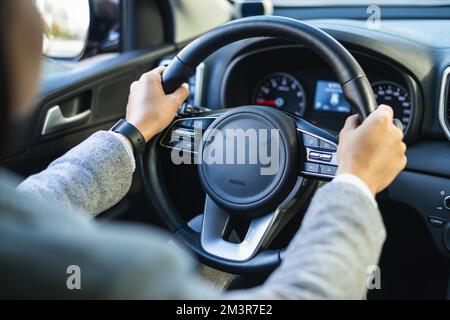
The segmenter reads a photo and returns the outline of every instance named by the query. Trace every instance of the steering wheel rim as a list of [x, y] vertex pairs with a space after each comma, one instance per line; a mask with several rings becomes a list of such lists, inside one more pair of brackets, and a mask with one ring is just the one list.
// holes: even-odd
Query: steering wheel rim
[[[219, 49], [231, 43], [248, 38], [267, 37], [284, 40], [308, 47], [318, 54], [331, 67], [343, 89], [343, 93], [348, 102], [357, 110], [363, 120], [376, 108], [377, 104], [370, 84], [364, 72], [352, 55], [338, 42], [329, 35], [317, 28], [293, 19], [273, 16], [269, 17], [252, 17], [234, 21], [212, 30], [191, 43], [180, 52], [166, 69], [162, 76], [163, 90], [168, 94], [174, 91], [191, 76], [198, 65], [210, 55]], [[235, 261], [219, 257], [206, 250], [201, 238], [186, 223], [173, 204], [167, 193], [159, 175], [158, 148], [159, 137], [149, 143], [145, 156], [139, 159], [144, 190], [150, 203], [165, 225], [187, 246], [196, 253], [202, 262], [221, 270], [234, 273], [243, 273], [259, 271], [270, 271], [280, 264], [282, 256], [282, 250], [262, 251], [253, 255], [248, 260]], [[308, 124], [300, 119], [296, 119], [298, 130], [305, 132], [318, 132], [318, 136], [337, 145], [337, 139], [326, 132], [313, 128]], [[307, 184], [303, 197], [309, 197], [312, 193], [311, 184]], [[221, 210], [220, 206], [215, 206], [214, 210]], [[159, 198], [151, 196], [158, 193]], [[204, 217], [203, 229], [206, 222]], [[336, 162], [336, 155], [332, 158]], [[293, 210], [299, 210], [294, 206]]]
[[278, 39], [305, 46], [315, 52], [329, 65], [343, 89], [344, 97], [356, 110], [363, 120], [377, 108], [377, 103], [370, 83], [360, 65], [347, 49], [327, 33], [315, 27], [291, 18], [272, 16], [263, 16], [239, 19], [218, 27], [198, 38], [185, 47], [173, 60], [166, 69], [162, 77], [163, 90], [168, 94], [174, 92], [182, 83], [186, 82], [200, 64], [213, 53], [227, 45], [241, 40], [261, 37]]
[[[242, 262], [221, 259], [216, 257], [205, 251], [201, 244], [201, 240], [197, 231], [192, 229], [175, 206], [166, 188], [162, 174], [163, 160], [160, 155], [161, 141], [159, 136], [149, 142], [146, 149], [145, 154], [139, 156], [137, 160], [142, 183], [143, 191], [148, 204], [156, 215], [158, 220], [173, 233], [179, 242], [195, 254], [199, 261], [213, 268], [226, 272], [234, 274], [241, 274], [264, 273], [273, 271], [279, 266], [282, 261], [285, 250], [265, 250], [259, 253], [250, 260]], [[312, 196], [316, 188], [317, 184], [313, 181], [303, 186], [302, 193], [302, 197], [306, 200]], [[301, 201], [294, 203], [298, 206], [291, 208], [295, 211], [301, 209], [299, 204], [303, 202]]]

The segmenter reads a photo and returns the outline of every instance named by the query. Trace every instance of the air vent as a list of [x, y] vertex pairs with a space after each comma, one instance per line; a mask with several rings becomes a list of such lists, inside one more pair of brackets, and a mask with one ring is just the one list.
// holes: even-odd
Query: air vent
[[442, 79], [439, 107], [439, 119], [441, 126], [447, 137], [450, 141], [450, 66], [444, 72]]

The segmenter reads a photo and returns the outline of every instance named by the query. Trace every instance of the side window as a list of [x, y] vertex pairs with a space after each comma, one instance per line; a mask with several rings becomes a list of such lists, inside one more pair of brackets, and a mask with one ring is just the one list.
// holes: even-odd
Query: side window
[[42, 16], [44, 27], [44, 33], [43, 54], [48, 57], [55, 59], [78, 60], [104, 53], [119, 52], [121, 39], [120, 32], [120, 0], [34, 0], [35, 4]]

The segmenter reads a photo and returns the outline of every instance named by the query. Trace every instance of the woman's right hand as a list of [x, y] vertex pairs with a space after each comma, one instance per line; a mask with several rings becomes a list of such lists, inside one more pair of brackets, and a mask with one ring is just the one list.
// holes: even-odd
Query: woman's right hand
[[365, 182], [374, 195], [388, 187], [401, 171], [405, 168], [407, 161], [406, 154], [406, 146], [403, 140], [403, 131], [393, 125], [393, 111], [391, 107], [382, 105], [370, 115], [361, 125], [358, 114], [348, 118], [344, 127], [340, 134], [340, 140], [338, 148], [339, 167], [336, 175], [347, 173], [355, 175]]
[[142, 134], [147, 142], [167, 127], [174, 119], [182, 103], [189, 96], [189, 89], [187, 84], [183, 84], [178, 90], [171, 94], [166, 95], [162, 87], [161, 76], [165, 69], [164, 67], [159, 67], [149, 72], [143, 74], [139, 81], [134, 82], [131, 86], [129, 99], [128, 103], [126, 120], [137, 128]]

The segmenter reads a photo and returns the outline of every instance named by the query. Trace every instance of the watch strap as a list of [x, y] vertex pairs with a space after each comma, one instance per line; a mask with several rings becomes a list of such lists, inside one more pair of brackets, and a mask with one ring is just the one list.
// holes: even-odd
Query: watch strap
[[140, 154], [144, 153], [146, 146], [145, 139], [141, 132], [133, 125], [128, 122], [124, 119], [122, 119], [112, 127], [111, 131], [114, 132], [119, 133], [123, 135], [130, 140], [131, 143], [136, 154]]

